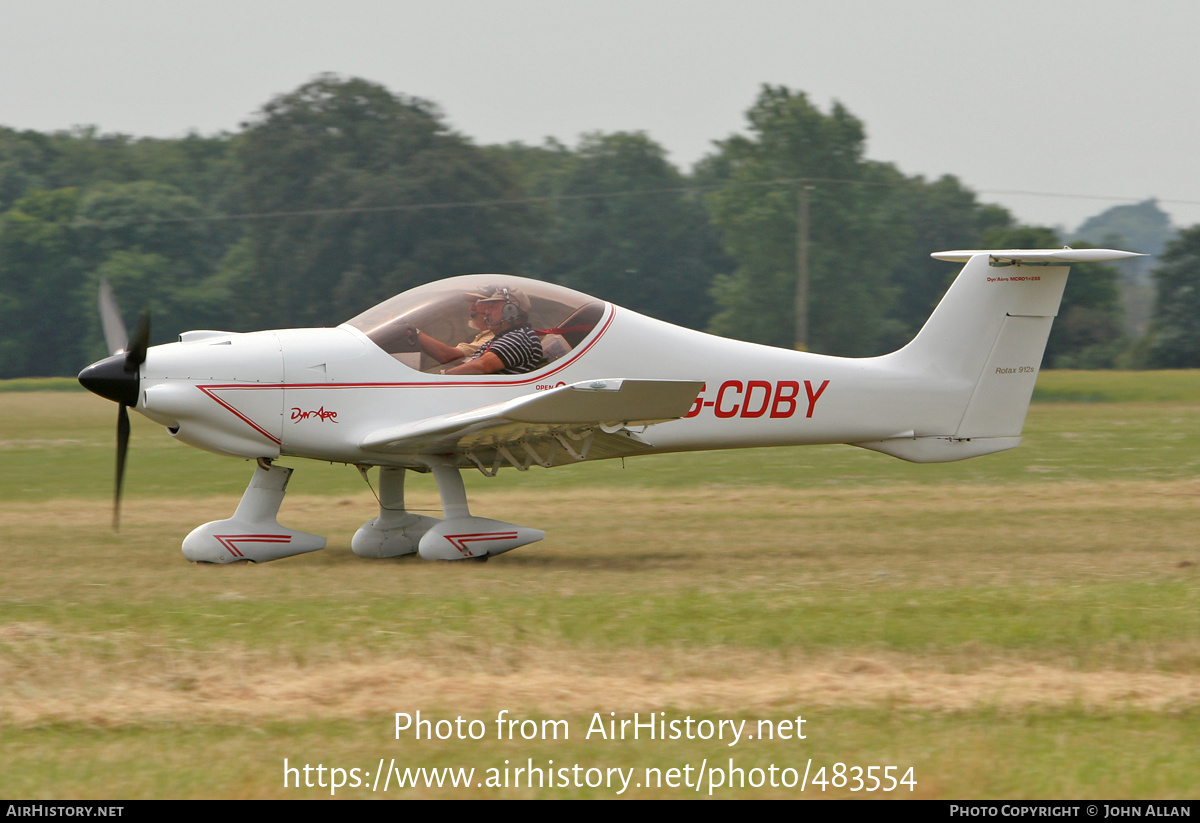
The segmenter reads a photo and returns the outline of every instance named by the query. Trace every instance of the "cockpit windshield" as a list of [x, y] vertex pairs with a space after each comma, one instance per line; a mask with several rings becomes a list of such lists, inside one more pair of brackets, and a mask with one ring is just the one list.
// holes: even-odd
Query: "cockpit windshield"
[[467, 275], [420, 286], [392, 298], [347, 321], [393, 357], [411, 368], [428, 372], [445, 372], [476, 358], [481, 349], [506, 350], [499, 342], [491, 348], [492, 339], [513, 329], [522, 330], [535, 354], [539, 342], [541, 352], [524, 364], [502, 373], [518, 373], [536, 370], [570, 353], [592, 333], [606, 312], [606, 303], [561, 286], [508, 275]]

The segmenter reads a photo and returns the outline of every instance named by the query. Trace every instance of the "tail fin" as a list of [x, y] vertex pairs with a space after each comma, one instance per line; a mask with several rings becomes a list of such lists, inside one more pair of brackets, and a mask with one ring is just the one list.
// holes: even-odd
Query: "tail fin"
[[1142, 255], [1105, 249], [1063, 250], [971, 250], [934, 253], [933, 258], [966, 264], [913, 342], [885, 358], [903, 371], [950, 386], [962, 412], [954, 431], [927, 437], [914, 437], [860, 445], [916, 462], [956, 460], [1017, 446], [1053, 319], [1057, 314], [1071, 263], [1113, 261]]

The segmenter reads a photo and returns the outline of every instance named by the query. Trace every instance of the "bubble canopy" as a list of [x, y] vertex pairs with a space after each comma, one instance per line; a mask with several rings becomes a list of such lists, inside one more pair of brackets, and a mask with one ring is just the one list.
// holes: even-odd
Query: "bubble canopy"
[[541, 340], [545, 357], [538, 368], [565, 356], [591, 335], [609, 308], [605, 302], [559, 285], [508, 275], [480, 274], [460, 276], [423, 285], [397, 295], [361, 313], [346, 324], [362, 332], [373, 342], [400, 362], [412, 368], [432, 372], [443, 370], [454, 361], [438, 360], [423, 350], [414, 338], [417, 330], [451, 347], [463, 344], [463, 358], [470, 355], [469, 345], [487, 331], [472, 317], [472, 307], [480, 294], [517, 293], [527, 298], [529, 323]]

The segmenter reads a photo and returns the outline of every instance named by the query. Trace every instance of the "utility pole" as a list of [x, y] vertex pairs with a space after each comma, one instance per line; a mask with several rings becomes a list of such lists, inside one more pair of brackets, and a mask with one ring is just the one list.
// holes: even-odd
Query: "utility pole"
[[808, 192], [815, 187], [801, 183], [798, 192], [799, 210], [798, 210], [796, 259], [797, 271], [795, 297], [795, 329], [794, 346], [797, 351], [808, 351], [808, 301], [809, 279], [809, 201]]

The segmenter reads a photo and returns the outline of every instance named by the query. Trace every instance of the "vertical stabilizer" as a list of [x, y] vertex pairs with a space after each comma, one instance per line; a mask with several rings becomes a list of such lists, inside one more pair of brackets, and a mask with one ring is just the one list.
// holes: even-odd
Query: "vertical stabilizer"
[[[860, 445], [921, 463], [958, 459], [1016, 446], [1021, 432], [1054, 317], [1057, 315], [1071, 263], [1113, 261], [1141, 255], [1108, 249], [1062, 250], [977, 250], [934, 253], [932, 257], [966, 264], [913, 342], [883, 359], [914, 378], [946, 387], [958, 423], [954, 430], [935, 436]], [[977, 441], [967, 448], [965, 441]]]

